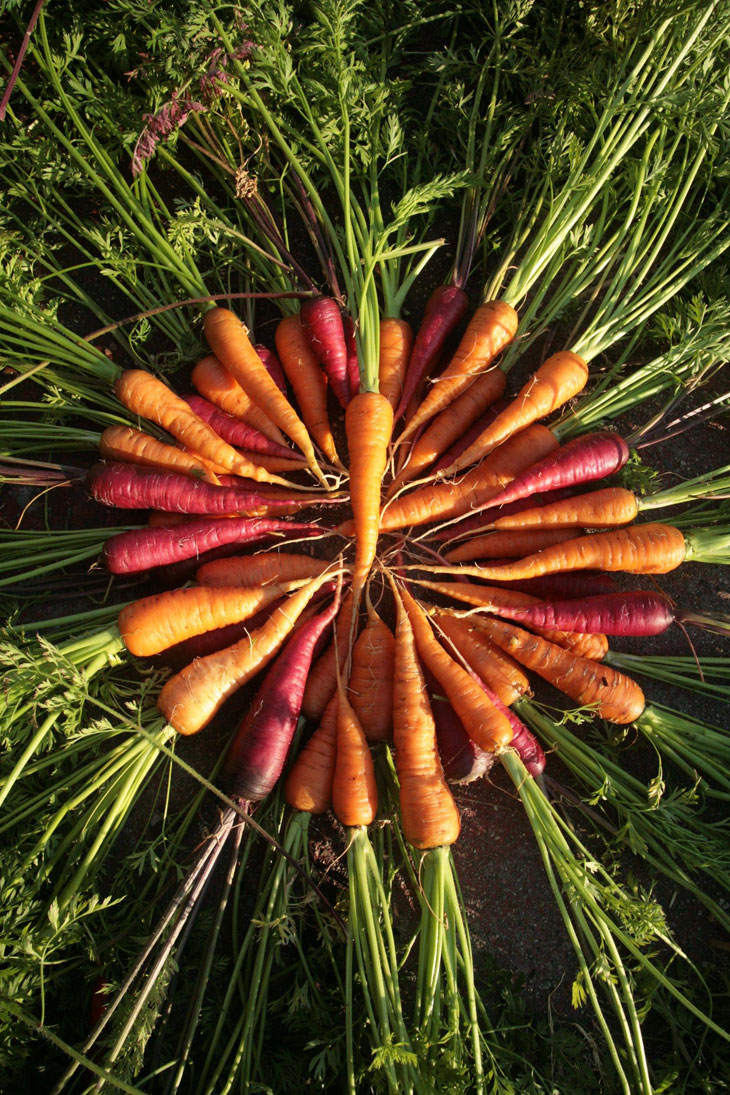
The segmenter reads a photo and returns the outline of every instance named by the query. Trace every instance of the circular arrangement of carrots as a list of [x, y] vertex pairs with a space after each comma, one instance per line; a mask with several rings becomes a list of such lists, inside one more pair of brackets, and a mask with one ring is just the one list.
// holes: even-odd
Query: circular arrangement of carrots
[[[461, 823], [447, 780], [476, 778], [488, 768], [484, 755], [514, 748], [533, 775], [546, 764], [538, 744], [509, 707], [528, 691], [531, 672], [598, 716], [625, 725], [640, 716], [645, 700], [636, 682], [603, 664], [609, 634], [655, 634], [675, 619], [657, 591], [620, 593], [609, 573], [662, 574], [680, 565], [687, 551], [683, 534], [671, 525], [632, 522], [640, 507], [614, 485], [586, 492], [586, 485], [618, 472], [629, 457], [627, 445], [613, 432], [590, 433], [561, 446], [542, 420], [569, 402], [587, 382], [587, 364], [571, 351], [553, 354], [511, 399], [504, 399], [505, 379], [498, 358], [517, 333], [517, 314], [500, 302], [482, 302], [457, 340], [466, 300], [442, 286], [430, 301], [416, 336], [402, 320], [381, 320], [379, 392], [353, 382], [352, 321], [328, 298], [316, 298], [279, 323], [275, 354], [253, 348], [244, 325], [226, 308], [210, 308], [203, 324], [212, 353], [191, 372], [195, 393], [176, 395], [165, 383], [138, 369], [124, 374], [114, 388], [120, 401], [142, 421], [142, 429], [113, 428], [102, 438], [102, 463], [89, 474], [90, 492], [108, 505], [151, 510], [149, 526], [112, 537], [105, 546], [105, 564], [117, 574], [187, 562], [195, 582], [127, 605], [119, 616], [119, 629], [131, 653], [144, 657], [206, 639], [159, 692], [158, 707], [180, 735], [196, 734], [206, 726], [231, 694], [268, 669], [234, 741], [223, 772], [231, 792], [247, 802], [263, 796], [283, 772], [297, 721], [303, 716], [315, 728], [286, 771], [285, 798], [300, 811], [333, 811], [345, 826], [367, 826], [378, 813], [371, 744], [391, 742], [400, 785], [403, 832], [414, 847], [424, 850], [455, 842]], [[451, 340], [457, 348], [436, 372], [439, 351]], [[157, 436], [145, 433], [143, 419], [158, 427]]]

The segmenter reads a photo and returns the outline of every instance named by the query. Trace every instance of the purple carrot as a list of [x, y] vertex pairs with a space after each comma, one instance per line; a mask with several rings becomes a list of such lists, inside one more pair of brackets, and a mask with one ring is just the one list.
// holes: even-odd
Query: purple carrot
[[618, 434], [607, 431], [599, 431], [573, 439], [517, 477], [497, 495], [490, 500], [490, 506], [501, 504], [539, 492], [573, 486], [606, 477], [620, 470], [628, 460], [629, 452], [627, 444]]
[[[432, 465], [431, 474], [449, 467], [476, 439], [494, 420], [500, 412], [508, 406], [510, 401], [506, 399], [501, 399], [491, 407], [465, 430], [463, 434], [443, 455], [438, 461]], [[430, 423], [424, 432], [433, 427]], [[440, 416], [436, 416], [437, 423]]]
[[527, 498], [521, 498], [503, 505], [492, 506], [491, 501], [482, 508], [478, 508], [467, 517], [454, 524], [449, 525], [435, 532], [434, 539], [449, 543], [458, 539], [464, 534], [487, 529], [497, 517], [509, 516], [537, 506], [545, 505], [559, 501], [570, 496], [571, 491], [564, 489], [532, 495]]
[[282, 497], [243, 487], [218, 486], [178, 473], [123, 463], [108, 462], [95, 465], [88, 473], [87, 486], [93, 498], [100, 503], [122, 509], [151, 509], [171, 513], [184, 513], [215, 516], [234, 514], [250, 515], [264, 508], [282, 513], [294, 507], [301, 508], [315, 504], [319, 499], [305, 494]]
[[448, 782], [458, 784], [471, 782], [486, 775], [493, 763], [493, 755], [483, 751], [469, 736], [449, 701], [441, 694], [442, 690], [432, 675], [428, 671], [424, 671], [427, 684], [429, 700], [435, 723], [438, 747], [444, 774]]
[[663, 594], [647, 590], [610, 594], [560, 601], [542, 602], [520, 609], [500, 610], [500, 614], [536, 627], [612, 635], [641, 637], [661, 634], [674, 622], [681, 624], [691, 624], [726, 635], [730, 629], [730, 617], [724, 614], [699, 614], [674, 608], [671, 600]]
[[453, 285], [439, 286], [429, 298], [423, 319], [416, 335], [402, 395], [394, 416], [396, 420], [404, 414], [412, 397], [421, 381], [431, 372], [448, 337], [465, 316], [469, 305], [468, 297], [464, 291]]
[[346, 407], [350, 398], [350, 389], [348, 375], [348, 355], [341, 312], [335, 300], [327, 297], [321, 297], [304, 302], [300, 313], [301, 321], [308, 334], [313, 351], [326, 374], [332, 390], [342, 407]]
[[343, 320], [346, 347], [347, 351], [347, 369], [350, 394], [350, 399], [359, 393], [360, 387], [360, 376], [355, 323], [351, 316], [346, 314]]
[[202, 396], [192, 394], [184, 397], [186, 402], [196, 414], [215, 430], [221, 439], [234, 446], [245, 451], [296, 460], [301, 457], [302, 465], [306, 463], [305, 458], [298, 453], [270, 439], [258, 430], [232, 415], [221, 410]]
[[539, 742], [532, 733], [510, 709], [502, 705], [501, 709], [512, 726], [513, 736], [509, 746], [516, 751], [528, 773], [534, 778], [542, 774], [546, 764], [545, 754]]
[[284, 372], [276, 354], [270, 349], [262, 344], [256, 343], [253, 348], [256, 352], [263, 363], [267, 371], [285, 397], [287, 396], [287, 387], [286, 378]]
[[269, 670], [231, 744], [224, 763], [223, 777], [231, 795], [246, 801], [260, 801], [272, 790], [282, 771], [300, 715], [305, 686], [318, 640], [334, 618], [340, 606], [340, 584], [332, 604], [299, 627], [287, 642]]
[[142, 528], [127, 531], [111, 537], [104, 546], [103, 559], [106, 568], [113, 574], [134, 573], [192, 558], [199, 559], [204, 553], [226, 545], [256, 542], [281, 533], [297, 532], [302, 535], [321, 535], [322, 530], [318, 525], [266, 518], [234, 518], [198, 519], [168, 528]]

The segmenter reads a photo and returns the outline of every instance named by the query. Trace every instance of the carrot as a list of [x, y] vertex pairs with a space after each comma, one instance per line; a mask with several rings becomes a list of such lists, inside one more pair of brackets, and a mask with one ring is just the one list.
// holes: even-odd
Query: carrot
[[[302, 708], [303, 715], [313, 721], [320, 719], [337, 688], [337, 671], [343, 671], [348, 651], [347, 640], [337, 643], [331, 642], [327, 649], [314, 665], [308, 677]], [[340, 636], [349, 636], [352, 626], [354, 603], [352, 594], [348, 593], [343, 599], [337, 623]]]
[[399, 783], [399, 798], [404, 834], [408, 842], [417, 849], [424, 849], [453, 844], [460, 833], [460, 815], [446, 780], [438, 751], [435, 720], [429, 703], [424, 675], [419, 662], [413, 630], [408, 615], [401, 601], [397, 599], [393, 701], [393, 734], [396, 767]]
[[327, 377], [336, 397], [343, 408], [347, 406], [350, 399], [350, 385], [348, 371], [348, 355], [341, 312], [335, 300], [327, 297], [319, 297], [305, 302], [302, 306], [300, 315], [302, 325], [309, 336], [310, 344]]
[[266, 797], [273, 789], [282, 771], [298, 722], [306, 679], [317, 642], [339, 609], [339, 590], [331, 606], [312, 617], [296, 630], [270, 668], [252, 703], [248, 713], [239, 726], [226, 755], [222, 775], [230, 794], [246, 801], [257, 801]]
[[241, 457], [249, 461], [254, 465], [261, 468], [270, 473], [294, 471], [301, 471], [306, 465], [306, 460], [293, 450], [289, 450], [289, 455], [284, 457], [262, 453], [239, 450]]
[[[185, 401], [198, 416], [209, 424], [221, 438], [233, 446], [246, 452], [249, 459], [255, 460], [252, 454], [282, 458], [301, 465], [305, 464], [304, 457], [290, 448], [273, 440], [260, 430], [250, 425], [240, 417], [221, 409], [202, 395], [192, 394], [184, 397]], [[217, 369], [224, 373], [222, 366], [215, 359], [211, 357]]]
[[449, 335], [460, 323], [468, 310], [468, 297], [462, 289], [454, 285], [444, 285], [434, 290], [428, 300], [423, 318], [416, 335], [401, 397], [394, 416], [396, 420], [404, 414], [421, 381], [430, 374]]
[[519, 513], [495, 518], [493, 524], [496, 529], [535, 529], [558, 528], [563, 529], [616, 527], [628, 524], [636, 518], [640, 508], [640, 502], [632, 492], [619, 487], [611, 487], [576, 496], [546, 505], [524, 510]]
[[264, 411], [260, 409], [232, 375], [224, 367], [214, 354], [210, 354], [197, 363], [192, 372], [192, 382], [198, 393], [222, 411], [254, 428], [281, 447], [286, 448], [285, 437]]
[[293, 390], [307, 428], [320, 449], [331, 462], [341, 467], [332, 433], [327, 411], [327, 384], [299, 316], [285, 316], [276, 327], [275, 340], [281, 362]]
[[211, 469], [210, 463], [202, 458], [196, 458], [185, 451], [168, 444], [132, 427], [118, 425], [109, 427], [102, 433], [99, 444], [99, 453], [103, 460], [133, 463], [142, 466], [174, 470], [194, 478], [203, 479], [210, 483], [219, 484], [218, 476]]
[[648, 523], [610, 531], [591, 534], [567, 540], [515, 562], [496, 567], [428, 568], [433, 572], [477, 577], [488, 580], [495, 579], [519, 580], [557, 572], [591, 568], [607, 571], [621, 571], [638, 574], [666, 573], [678, 567], [685, 558], [686, 546], [683, 534], [675, 527], [657, 523]]
[[543, 600], [565, 599], [580, 596], [594, 596], [617, 591], [616, 581], [607, 572], [587, 571], [573, 571], [563, 574], [559, 573], [537, 578], [527, 579], [520, 582], [500, 582], [492, 579], [489, 584], [495, 587], [514, 588]]
[[336, 732], [336, 756], [332, 787], [332, 807], [335, 815], [342, 824], [349, 827], [370, 825], [376, 816], [378, 801], [374, 767], [367, 740], [340, 682], [338, 689], [338, 696]]
[[368, 598], [366, 623], [353, 647], [352, 664], [348, 688], [350, 702], [369, 742], [389, 741], [392, 737], [394, 635], [377, 613]]
[[517, 314], [512, 307], [504, 302], [496, 300], [480, 304], [471, 319], [455, 353], [446, 369], [433, 383], [428, 394], [406, 425], [399, 439], [399, 443], [407, 439], [422, 425], [441, 411], [458, 397], [474, 379], [485, 371], [513, 339], [517, 329]]
[[236, 556], [218, 559], [202, 565], [197, 571], [195, 577], [198, 584], [208, 586], [252, 586], [261, 585], [271, 582], [281, 582], [314, 577], [322, 572], [327, 564], [317, 559], [313, 559], [305, 555], [280, 552], [262, 552], [252, 556]]
[[346, 314], [343, 317], [343, 323], [347, 356], [347, 369], [350, 398], [358, 394], [360, 387], [360, 371], [358, 354], [355, 322], [350, 315]]
[[607, 431], [598, 431], [573, 439], [543, 459], [537, 462], [523, 474], [515, 478], [494, 500], [494, 505], [503, 505], [536, 493], [573, 486], [609, 476], [620, 470], [628, 460], [629, 450], [624, 440], [617, 434]]
[[528, 498], [523, 498], [507, 503], [503, 506], [495, 505], [492, 500], [476, 507], [470, 516], [466, 516], [456, 523], [450, 523], [434, 533], [434, 538], [450, 543], [462, 540], [466, 537], [490, 530], [496, 517], [509, 516], [535, 506], [547, 505], [571, 496], [571, 491], [563, 489], [540, 493]]
[[265, 587], [250, 588], [230, 587], [192, 587], [163, 592], [134, 601], [121, 610], [118, 619], [119, 630], [127, 648], [132, 654], [142, 657], [156, 654], [192, 636], [216, 629], [246, 619], [287, 592], [287, 585], [272, 584]]
[[286, 377], [281, 364], [275, 353], [263, 344], [255, 343], [253, 347], [270, 376], [282, 394], [287, 397], [287, 390]]
[[319, 468], [307, 429], [285, 397], [281, 393], [258, 357], [248, 337], [247, 329], [235, 314], [228, 309], [213, 307], [205, 313], [203, 323], [205, 335], [211, 348], [224, 367], [233, 376], [254, 402], [302, 451], [313, 474], [326, 486], [326, 482]]
[[213, 429], [193, 412], [184, 400], [173, 393], [167, 386], [150, 374], [142, 370], [134, 369], [123, 372], [114, 385], [115, 394], [126, 408], [164, 428], [184, 446], [219, 465], [232, 473], [260, 481], [274, 482], [288, 485], [286, 482], [243, 459], [234, 448], [222, 440]]
[[333, 575], [323, 574], [311, 580], [303, 587], [291, 595], [282, 606], [274, 611], [268, 621], [246, 638], [225, 650], [197, 660], [166, 682], [158, 698], [158, 707], [170, 724], [183, 735], [195, 734], [206, 725], [229, 696], [248, 681], [275, 656], [313, 595]]
[[449, 784], [462, 784], [472, 782], [486, 775], [492, 765], [494, 759], [493, 754], [487, 753], [480, 749], [469, 736], [450, 703], [440, 692], [440, 688], [432, 675], [425, 671], [430, 706], [435, 724], [438, 750], [445, 778]]
[[649, 636], [663, 633], [673, 622], [688, 623], [710, 623], [712, 618], [674, 609], [672, 602], [666, 595], [650, 590], [642, 590], [551, 602], [539, 602], [504, 614], [531, 627], [537, 622], [540, 626], [573, 627], [589, 633], [600, 631], [610, 635], [633, 636]]
[[349, 453], [350, 493], [355, 539], [355, 555], [352, 584], [354, 601], [357, 605], [376, 553], [379, 530], [381, 485], [387, 462], [387, 451], [392, 432], [393, 408], [384, 395], [371, 391], [363, 391], [348, 403], [345, 419]]
[[413, 333], [408, 321], [393, 317], [385, 317], [380, 320], [379, 368], [379, 391], [389, 402], [394, 410], [400, 401], [413, 343]]
[[484, 458], [497, 446], [532, 423], [548, 415], [579, 393], [585, 385], [588, 375], [588, 366], [584, 360], [570, 351], [560, 351], [549, 358], [527, 382], [512, 402], [469, 448], [465, 450], [449, 468], [440, 475], [453, 474]]
[[[449, 467], [456, 457], [460, 455], [481, 433], [496, 417], [507, 404], [508, 400], [502, 397], [482, 411], [479, 415], [458, 437], [433, 464], [432, 473], [436, 472]], [[454, 402], [454, 406], [469, 398], [474, 398], [480, 393], [477, 385], [481, 385], [481, 377]], [[442, 420], [439, 414], [427, 428], [429, 430]], [[496, 375], [496, 371], [489, 370], [485, 375], [493, 383], [492, 376]], [[448, 410], [440, 414], [447, 414]]]
[[235, 543], [252, 543], [281, 533], [322, 534], [318, 525], [263, 518], [234, 518], [221, 519], [199, 519], [171, 527], [134, 529], [110, 537], [104, 545], [103, 554], [104, 565], [113, 574], [141, 572], [152, 567], [164, 566], [199, 556], [212, 549]]
[[286, 802], [295, 809], [314, 814], [324, 813], [331, 805], [337, 746], [337, 728], [338, 696], [336, 691], [324, 711], [318, 727], [299, 753], [291, 768], [284, 785], [284, 797]]
[[401, 596], [413, 630], [419, 655], [438, 681], [468, 733], [484, 751], [495, 752], [510, 742], [511, 730], [508, 721], [494, 707], [468, 673], [440, 645], [434, 635], [427, 617], [423, 610], [407, 591], [401, 590]]
[[493, 617], [474, 618], [474, 625], [480, 629], [495, 643], [526, 667], [531, 669], [572, 699], [583, 705], [596, 707], [597, 714], [615, 723], [624, 724], [633, 722], [643, 711], [645, 704], [643, 693], [633, 680], [603, 664], [599, 665], [592, 661], [577, 656], [539, 637]]
[[540, 776], [546, 767], [546, 760], [544, 752], [539, 742], [525, 724], [510, 710], [506, 708], [505, 712], [513, 727], [513, 735], [510, 746], [518, 755], [528, 773], [534, 778]]
[[461, 516], [489, 499], [538, 458], [555, 449], [558, 443], [551, 431], [537, 423], [511, 439], [497, 450], [479, 467], [466, 474], [460, 481], [433, 484], [388, 502], [381, 513], [380, 530], [385, 531], [434, 522], [440, 519]]
[[495, 558], [521, 558], [526, 555], [574, 539], [574, 529], [547, 529], [505, 530], [489, 532], [483, 536], [471, 538], [450, 551], [443, 554], [449, 562], [457, 562], [465, 560], [485, 560]]
[[498, 369], [492, 369], [475, 379], [458, 398], [445, 409], [435, 416], [410, 448], [408, 459], [391, 484], [389, 497], [404, 483], [417, 478], [420, 472], [431, 464], [468, 430], [469, 426], [493, 403], [498, 400], [504, 391], [506, 380], [505, 373]]

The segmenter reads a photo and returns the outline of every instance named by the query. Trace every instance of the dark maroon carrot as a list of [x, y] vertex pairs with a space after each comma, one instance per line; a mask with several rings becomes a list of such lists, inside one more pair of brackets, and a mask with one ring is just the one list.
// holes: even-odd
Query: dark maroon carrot
[[607, 431], [601, 431], [581, 436], [570, 441], [514, 479], [503, 491], [490, 500], [491, 505], [502, 504], [540, 492], [578, 485], [606, 477], [620, 470], [628, 460], [629, 450], [625, 442], [618, 434]]
[[231, 795], [247, 801], [259, 801], [270, 793], [282, 772], [299, 718], [306, 681], [318, 641], [336, 615], [340, 602], [340, 585], [332, 604], [300, 626], [288, 641], [270, 668], [228, 750], [223, 769], [223, 778]]
[[428, 687], [430, 705], [435, 722], [438, 748], [445, 777], [448, 782], [458, 784], [471, 782], [484, 776], [492, 766], [494, 755], [483, 751], [468, 735], [462, 723], [433, 676], [428, 671], [424, 671]]
[[286, 377], [282, 367], [274, 351], [263, 345], [264, 344], [254, 344], [254, 349], [263, 363], [267, 371], [278, 387], [284, 396], [288, 398]]
[[205, 553], [226, 545], [257, 542], [279, 534], [296, 533], [298, 538], [309, 535], [321, 535], [322, 530], [318, 525], [265, 518], [232, 518], [197, 519], [171, 528], [142, 528], [127, 531], [111, 537], [106, 542], [103, 552], [104, 565], [112, 574], [134, 573], [192, 558], [197, 559]]
[[327, 297], [321, 297], [304, 302], [300, 314], [302, 323], [308, 333], [312, 348], [326, 374], [331, 387], [341, 406], [346, 407], [350, 400], [350, 386], [348, 376], [348, 356], [341, 313], [336, 301]]
[[[225, 486], [218, 486], [177, 473], [122, 463], [109, 462], [95, 465], [87, 475], [87, 488], [94, 499], [103, 504], [123, 509], [151, 509], [164, 512], [206, 515], [283, 513], [318, 503], [320, 497], [294, 493], [290, 495], [247, 489], [242, 486], [231, 486], [227, 476]], [[246, 480], [237, 480], [242, 485]]]
[[229, 444], [245, 451], [295, 460], [301, 459], [302, 464], [306, 464], [306, 460], [301, 454], [274, 441], [242, 420], [218, 408], [208, 400], [196, 394], [192, 394], [184, 397], [185, 401], [195, 413], [212, 427], [221, 438]]
[[[701, 614], [675, 609], [670, 598], [655, 591], [645, 590], [539, 603], [523, 608], [514, 608], [500, 614], [532, 626], [576, 630], [589, 634], [599, 632], [610, 635], [642, 637], [663, 633], [672, 623], [689, 624], [724, 633], [730, 632], [730, 617], [720, 614]], [[543, 624], [542, 620], [553, 621]]]
[[346, 314], [343, 320], [345, 340], [347, 352], [347, 370], [350, 393], [350, 399], [359, 393], [360, 387], [360, 376], [355, 323], [351, 316]]
[[521, 721], [511, 709], [505, 708], [505, 713], [513, 727], [513, 735], [510, 745], [518, 754], [525, 768], [533, 778], [542, 774], [546, 764], [545, 754], [539, 742], [529, 729]]
[[448, 337], [465, 316], [469, 303], [466, 293], [461, 289], [453, 285], [439, 286], [429, 298], [423, 319], [416, 335], [403, 390], [400, 401], [394, 416], [395, 421], [404, 414], [412, 397], [421, 381], [431, 372]]

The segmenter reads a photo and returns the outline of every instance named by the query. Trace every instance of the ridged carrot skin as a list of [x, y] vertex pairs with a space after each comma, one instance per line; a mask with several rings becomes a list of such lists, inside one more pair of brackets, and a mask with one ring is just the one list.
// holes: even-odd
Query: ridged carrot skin
[[494, 756], [481, 750], [469, 736], [449, 701], [442, 695], [439, 685], [431, 675], [426, 673], [426, 678], [429, 701], [436, 728], [437, 745], [445, 778], [448, 784], [467, 784], [485, 776], [493, 764]]
[[455, 400], [469, 385], [478, 376], [491, 366], [496, 358], [510, 343], [516, 334], [518, 321], [517, 314], [510, 305], [498, 300], [480, 304], [473, 315], [457, 349], [448, 366], [433, 382], [428, 394], [402, 432], [400, 441], [404, 441], [423, 425]]
[[670, 572], [683, 562], [686, 554], [686, 544], [683, 534], [675, 527], [657, 523], [646, 523], [611, 531], [591, 534], [567, 540], [515, 562], [496, 567], [432, 568], [433, 572], [450, 573], [489, 580], [493, 579], [518, 580], [566, 571], [588, 568], [612, 572], [621, 571], [637, 574], [657, 574]]
[[437, 483], [419, 489], [387, 503], [381, 516], [380, 527], [383, 532], [461, 516], [490, 499], [517, 475], [537, 459], [556, 449], [558, 443], [552, 431], [536, 423], [507, 442], [487, 458], [481, 466], [472, 470], [458, 481]]
[[336, 622], [339, 643], [331, 642], [322, 656], [316, 661], [309, 674], [302, 706], [302, 714], [311, 721], [319, 720], [323, 715], [328, 703], [337, 690], [337, 666], [342, 673], [348, 653], [348, 638], [350, 633], [354, 607], [353, 594], [349, 593], [343, 598]]
[[395, 411], [401, 397], [413, 345], [413, 333], [408, 321], [393, 317], [382, 317], [380, 322], [379, 365], [379, 391], [389, 402]]
[[438, 628], [454, 646], [470, 667], [499, 698], [508, 707], [529, 690], [529, 681], [522, 671], [515, 672], [505, 672], [502, 662], [493, 657], [493, 649], [481, 640], [481, 633], [473, 628], [469, 620], [456, 617], [445, 612], [435, 611], [431, 616]]
[[583, 359], [569, 351], [562, 351], [553, 355], [544, 363], [524, 386], [512, 402], [480, 436], [442, 475], [454, 474], [484, 458], [495, 448], [514, 434], [552, 413], [580, 392], [588, 379], [588, 366]]
[[237, 587], [192, 587], [164, 592], [140, 599], [122, 609], [118, 618], [119, 631], [129, 651], [136, 656], [152, 656], [190, 637], [244, 620], [286, 593], [287, 589], [281, 583], [268, 586], [248, 589]]
[[209, 462], [191, 455], [187, 451], [168, 444], [132, 427], [118, 425], [109, 427], [102, 433], [99, 443], [99, 453], [104, 461], [125, 462], [151, 468], [174, 470], [185, 475], [215, 484], [219, 481]]
[[312, 580], [289, 597], [284, 604], [273, 612], [267, 622], [246, 638], [228, 649], [197, 660], [166, 682], [158, 698], [158, 707], [170, 724], [182, 735], [195, 734], [208, 723], [228, 697], [241, 687], [276, 655], [313, 595], [332, 576], [325, 574]]
[[[303, 456], [294, 450], [272, 440], [264, 433], [238, 417], [221, 409], [202, 395], [192, 394], [184, 397], [185, 401], [198, 416], [209, 424], [221, 438], [231, 445], [248, 453], [248, 458], [255, 462], [255, 458], [251, 455], [277, 457], [302, 465], [306, 463]], [[224, 372], [222, 366], [216, 362], [216, 367]]]
[[348, 697], [368, 741], [372, 743], [391, 740], [393, 729], [393, 683], [395, 639], [390, 629], [380, 617], [370, 603], [365, 624], [354, 645], [352, 653], [352, 665], [348, 687]]
[[197, 363], [192, 372], [192, 382], [197, 392], [217, 408], [259, 431], [272, 441], [286, 450], [286, 439], [280, 430], [254, 402], [248, 394], [214, 355], [210, 354]]
[[329, 461], [340, 465], [327, 411], [327, 382], [298, 315], [285, 316], [276, 327], [275, 340], [280, 360], [296, 398], [303, 420], [316, 444]]
[[642, 691], [632, 679], [606, 666], [575, 655], [537, 636], [494, 617], [474, 618], [474, 625], [485, 632], [488, 638], [527, 668], [531, 669], [572, 699], [583, 705], [596, 707], [597, 715], [619, 724], [627, 724], [635, 721], [644, 709], [645, 703]]
[[438, 286], [429, 297], [422, 321], [416, 334], [402, 393], [394, 416], [396, 420], [404, 414], [421, 381], [431, 373], [447, 339], [465, 316], [469, 305], [467, 294], [459, 287], [452, 285]]
[[337, 725], [338, 697], [336, 691], [324, 711], [318, 727], [297, 755], [284, 784], [284, 797], [287, 804], [298, 810], [314, 814], [321, 814], [328, 810], [332, 801], [332, 792], [337, 750]]
[[495, 505], [502, 505], [536, 493], [574, 486], [607, 477], [619, 471], [628, 461], [629, 449], [625, 441], [617, 434], [607, 431], [596, 431], [568, 441], [553, 453], [533, 466], [507, 486], [494, 500]]
[[345, 694], [344, 689], [340, 686], [338, 693], [335, 769], [332, 786], [332, 808], [338, 820], [347, 827], [366, 826], [372, 823], [377, 813], [378, 799], [374, 765], [365, 734]]
[[308, 335], [311, 347], [325, 373], [336, 398], [343, 408], [347, 406], [350, 398], [350, 389], [348, 371], [348, 357], [342, 315], [336, 301], [331, 298], [322, 296], [318, 298], [305, 301], [300, 312], [301, 322]]
[[379, 532], [382, 482], [387, 464], [387, 454], [393, 426], [393, 408], [386, 398], [378, 393], [366, 391], [358, 394], [348, 404], [345, 417], [345, 422], [349, 453], [350, 493], [355, 539], [355, 557], [352, 582], [353, 596], [357, 605], [375, 556]]
[[575, 539], [575, 529], [545, 529], [511, 530], [498, 530], [468, 539], [443, 555], [450, 562], [458, 562], [466, 560], [484, 560], [502, 558], [522, 558], [526, 555]]
[[313, 578], [322, 572], [327, 564], [320, 560], [297, 554], [280, 552], [262, 552], [249, 556], [235, 556], [214, 560], [199, 567], [194, 578], [199, 585], [212, 586], [251, 586], [262, 585], [272, 582], [285, 582], [300, 579]]
[[429, 702], [424, 675], [420, 665], [413, 630], [405, 607], [397, 600], [393, 704], [393, 735], [396, 767], [399, 783], [399, 799], [404, 835], [411, 845], [420, 850], [453, 844], [459, 836], [461, 824], [459, 812], [445, 778], [437, 745], [436, 726]]
[[234, 518], [198, 519], [167, 527], [133, 529], [110, 537], [103, 547], [103, 562], [107, 569], [113, 574], [136, 573], [153, 567], [164, 566], [200, 556], [209, 551], [225, 545], [251, 543], [284, 533], [320, 535], [321, 529], [317, 525], [266, 518]]
[[439, 682], [470, 737], [485, 751], [494, 752], [508, 744], [511, 737], [511, 728], [508, 721], [495, 708], [469, 674], [444, 650], [435, 637], [427, 617], [423, 610], [407, 591], [401, 590], [401, 596], [413, 630], [420, 658]]
[[667, 596], [650, 590], [616, 593], [552, 602], [540, 602], [520, 608], [516, 607], [503, 614], [530, 627], [537, 623], [540, 627], [576, 627], [587, 633], [599, 631], [618, 636], [650, 636], [663, 633], [675, 620], [672, 602]]
[[636, 517], [640, 508], [638, 500], [632, 492], [620, 487], [611, 487], [576, 496], [543, 506], [527, 509], [519, 513], [497, 518], [493, 522], [495, 529], [535, 529], [558, 528], [564, 529], [589, 528], [613, 528], [631, 523]]
[[534, 778], [540, 776], [546, 767], [546, 758], [543, 750], [538, 740], [513, 711], [507, 709], [506, 713], [513, 725], [513, 735], [510, 745], [517, 753], [529, 774]]
[[222, 440], [214, 430], [191, 410], [187, 403], [151, 374], [139, 369], [131, 369], [122, 373], [114, 386], [115, 394], [126, 408], [160, 426], [193, 452], [197, 453], [234, 474], [261, 481], [287, 485], [286, 481], [243, 459], [235, 449]]
[[222, 773], [224, 782], [230, 793], [246, 801], [260, 801], [272, 791], [281, 774], [298, 722], [306, 678], [316, 644], [338, 610], [339, 597], [331, 605], [298, 627], [271, 666], [253, 701], [248, 713], [240, 725], [227, 752]]
[[[450, 466], [453, 462], [481, 433], [493, 420], [507, 402], [504, 398], [500, 398], [490, 407], [486, 410], [462, 432], [458, 438], [433, 464], [431, 471], [434, 474]], [[475, 385], [472, 385], [455, 403], [460, 402], [467, 394], [471, 392]], [[437, 416], [432, 425], [439, 421], [441, 416]], [[491, 377], [491, 371], [485, 375]]]
[[206, 339], [216, 357], [261, 410], [289, 437], [305, 456], [309, 467], [318, 478], [322, 479], [310, 438], [306, 427], [270, 376], [250, 342], [247, 329], [237, 316], [226, 308], [214, 307], [205, 313], [203, 324]]
[[495, 518], [503, 516], [509, 516], [537, 506], [543, 506], [570, 496], [571, 492], [565, 489], [547, 492], [509, 502], [502, 506], [494, 504], [491, 500], [484, 505], [479, 507], [470, 515], [435, 532], [434, 539], [456, 544], [469, 535], [473, 536], [492, 530]]
[[279, 389], [283, 396], [287, 397], [287, 380], [281, 364], [275, 353], [271, 349], [260, 343], [255, 343], [253, 347], [272, 379]]

